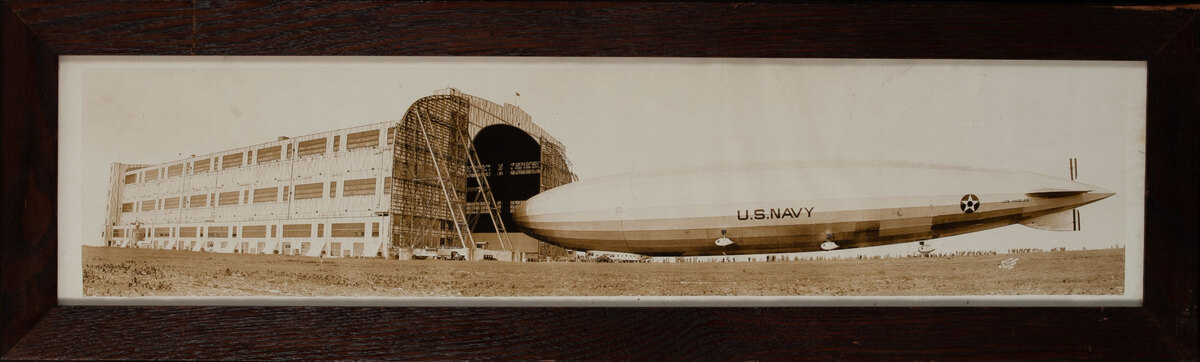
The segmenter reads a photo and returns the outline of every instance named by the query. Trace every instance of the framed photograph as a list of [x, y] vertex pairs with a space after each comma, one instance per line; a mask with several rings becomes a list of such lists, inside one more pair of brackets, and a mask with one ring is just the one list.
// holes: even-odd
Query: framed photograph
[[1141, 304], [1142, 219], [1144, 194], [1145, 65], [1139, 62], [793, 59], [289, 57], [60, 57], [60, 129], [62, 142], [60, 179], [60, 201], [61, 214], [59, 304], [198, 304], [212, 302], [291, 305], [357, 303], [488, 306], [500, 302], [531, 305], [802, 306], [906, 305], [1137, 306]]
[[1197, 9], [1186, 7], [1097, 7], [1054, 5], [876, 5], [867, 7], [779, 4], [320, 3], [168, 2], [118, 4], [4, 4], [6, 193], [5, 217], [2, 347], [6, 358], [456, 358], [806, 357], [1195, 358], [1196, 254], [1195, 150]]

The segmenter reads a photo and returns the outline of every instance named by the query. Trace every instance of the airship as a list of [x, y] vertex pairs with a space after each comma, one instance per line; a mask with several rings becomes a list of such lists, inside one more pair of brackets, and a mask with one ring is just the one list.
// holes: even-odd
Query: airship
[[515, 211], [513, 219], [521, 231], [537, 239], [569, 249], [621, 252], [652, 256], [697, 256], [803, 252], [868, 247], [935, 239], [1017, 224], [1044, 230], [1069, 231], [1081, 228], [1077, 208], [1115, 195], [1097, 187], [1075, 181], [1075, 162], [1072, 158], [1070, 180], [1036, 173], [913, 163], [875, 162], [824, 162], [771, 165], [715, 166], [632, 173], [603, 177], [563, 185], [530, 198]]

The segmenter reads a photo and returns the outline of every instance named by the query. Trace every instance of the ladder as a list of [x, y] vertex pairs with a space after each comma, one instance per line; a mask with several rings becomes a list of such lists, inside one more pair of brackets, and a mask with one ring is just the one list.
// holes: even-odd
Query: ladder
[[486, 175], [480, 176], [484, 168], [479, 159], [474, 145], [465, 139], [460, 139], [468, 148], [468, 157], [469, 170], [476, 181], [478, 186], [477, 191], [477, 195], [482, 196], [486, 205], [487, 213], [493, 224], [493, 228], [496, 233], [502, 249], [506, 251], [512, 251], [505, 226], [501, 217], [501, 210], [492, 193]]
[[459, 237], [460, 242], [467, 248], [470, 254], [468, 258], [473, 258], [475, 253], [475, 248], [474, 241], [469, 229], [464, 231], [468, 227], [466, 217], [462, 207], [455, 207], [455, 204], [462, 204], [458, 199], [457, 192], [452, 182], [448, 185], [442, 171], [442, 167], [438, 161], [438, 156], [432, 145], [426, 125], [420, 107], [416, 107], [415, 114], [424, 140], [433, 162], [439, 184], [443, 192], [450, 216], [453, 222], [455, 230]]

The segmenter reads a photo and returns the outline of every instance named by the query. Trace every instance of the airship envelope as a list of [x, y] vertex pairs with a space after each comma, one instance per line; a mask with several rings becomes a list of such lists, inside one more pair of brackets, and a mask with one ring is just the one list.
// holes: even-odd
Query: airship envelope
[[1114, 195], [1095, 186], [1033, 173], [920, 164], [869, 162], [839, 162], [694, 168], [617, 175], [572, 183], [544, 192], [526, 201], [513, 216], [519, 229], [532, 237], [570, 249], [615, 251], [660, 256], [717, 255], [815, 251], [875, 246], [939, 238], [1020, 223], [1037, 228], [1053, 230], [1077, 230], [1078, 222], [1074, 208]]

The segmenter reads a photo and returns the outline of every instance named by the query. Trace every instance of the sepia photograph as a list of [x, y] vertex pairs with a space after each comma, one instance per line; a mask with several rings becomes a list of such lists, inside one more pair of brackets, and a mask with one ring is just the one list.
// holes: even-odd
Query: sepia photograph
[[1145, 62], [969, 60], [350, 57], [69, 57], [61, 58], [59, 297], [63, 304], [167, 304], [183, 302], [352, 304], [356, 301], [485, 305], [495, 297], [516, 304], [639, 303], [753, 305], [1141, 305], [1146, 132], [1146, 66]]

